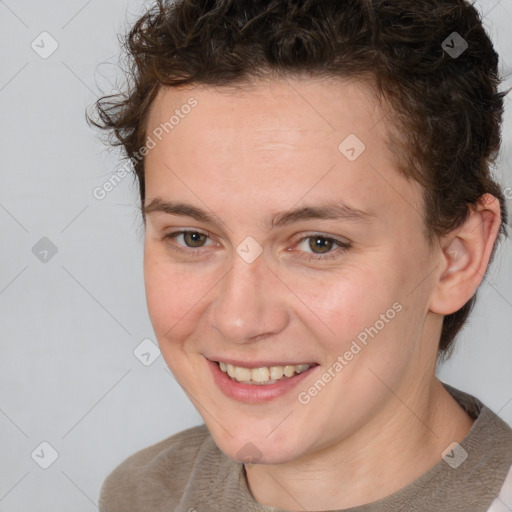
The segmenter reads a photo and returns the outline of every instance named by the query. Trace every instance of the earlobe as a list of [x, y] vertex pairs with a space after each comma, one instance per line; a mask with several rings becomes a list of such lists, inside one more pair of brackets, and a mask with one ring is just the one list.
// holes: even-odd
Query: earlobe
[[439, 247], [441, 263], [441, 270], [430, 300], [430, 311], [443, 315], [452, 314], [462, 307], [476, 292], [486, 272], [496, 239], [498, 235], [501, 223], [501, 212], [499, 202], [493, 195], [485, 194], [474, 209], [472, 208], [464, 224], [444, 238]]

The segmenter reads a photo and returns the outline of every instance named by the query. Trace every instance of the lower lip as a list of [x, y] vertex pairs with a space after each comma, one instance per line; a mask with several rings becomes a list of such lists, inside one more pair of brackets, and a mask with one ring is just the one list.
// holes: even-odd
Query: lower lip
[[226, 373], [222, 371], [217, 363], [207, 360], [209, 366], [216, 384], [224, 394], [228, 397], [241, 402], [250, 403], [257, 403], [269, 401], [285, 395], [294, 388], [315, 370], [318, 366], [314, 366], [295, 376], [270, 384], [263, 385], [242, 383], [231, 379]]

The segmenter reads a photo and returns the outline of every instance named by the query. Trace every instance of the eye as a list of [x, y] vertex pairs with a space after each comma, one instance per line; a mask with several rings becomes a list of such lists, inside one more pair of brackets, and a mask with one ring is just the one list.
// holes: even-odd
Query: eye
[[[162, 241], [171, 240], [174, 242], [172, 248], [178, 252], [193, 253], [208, 245], [212, 245], [209, 235], [198, 231], [190, 230], [182, 230], [165, 234], [161, 237]], [[211, 243], [207, 244], [208, 239]]]
[[299, 256], [309, 260], [314, 259], [333, 259], [339, 256], [351, 247], [350, 242], [343, 241], [321, 234], [311, 234], [301, 239], [297, 245], [298, 249], [306, 253]]
[[[339, 257], [351, 247], [351, 243], [347, 241], [343, 241], [320, 233], [316, 233], [302, 237], [296, 245], [297, 249], [297, 257], [308, 260], [321, 260], [334, 259]], [[181, 230], [165, 234], [161, 238], [162, 241], [167, 241], [171, 242], [170, 248], [174, 251], [191, 255], [195, 255], [203, 252], [205, 247], [212, 245], [217, 245], [211, 239], [208, 233], [204, 233], [196, 230]]]

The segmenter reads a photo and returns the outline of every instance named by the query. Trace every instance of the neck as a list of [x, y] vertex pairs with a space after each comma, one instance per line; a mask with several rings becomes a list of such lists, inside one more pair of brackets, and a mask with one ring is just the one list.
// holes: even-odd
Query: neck
[[441, 460], [441, 454], [450, 443], [462, 441], [469, 431], [473, 421], [435, 377], [428, 382], [420, 384], [414, 389], [394, 391], [378, 416], [349, 436], [323, 450], [308, 454], [291, 462], [273, 465], [254, 465], [245, 467], [249, 487], [257, 502], [288, 510], [308, 510], [312, 511], [333, 510], [354, 507], [372, 502], [394, 493], [416, 480]]

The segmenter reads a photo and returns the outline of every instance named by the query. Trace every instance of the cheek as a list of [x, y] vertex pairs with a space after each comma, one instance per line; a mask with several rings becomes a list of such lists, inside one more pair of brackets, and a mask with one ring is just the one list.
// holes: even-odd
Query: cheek
[[[340, 355], [344, 358], [343, 378], [337, 381], [356, 380], [365, 381], [369, 375], [366, 367], [371, 367], [384, 375], [398, 371], [406, 365], [420, 337], [422, 321], [418, 316], [423, 306], [411, 292], [414, 287], [418, 269], [411, 262], [403, 261], [393, 251], [370, 255], [356, 264], [347, 265], [342, 272], [309, 282], [296, 280], [294, 284], [294, 291], [311, 309], [300, 318], [302, 323], [308, 325], [311, 335], [322, 345], [327, 357], [326, 363], [333, 364]], [[408, 340], [406, 347], [403, 340]]]
[[159, 254], [159, 250], [146, 246], [144, 258], [144, 275], [146, 299], [149, 315], [157, 338], [161, 343], [164, 339], [182, 341], [196, 328], [201, 311], [201, 304], [206, 298], [213, 285], [211, 277], [194, 272], [187, 272], [183, 266], [171, 264], [166, 260], [165, 255]]
[[352, 265], [346, 267], [340, 272], [309, 280], [294, 280], [293, 291], [301, 301], [308, 306], [308, 310], [303, 311], [309, 316], [309, 320], [303, 317], [303, 322], [308, 324], [315, 332], [315, 337], [322, 339], [338, 352], [366, 327], [375, 323], [381, 313], [385, 313], [397, 298], [393, 296], [393, 289], [385, 279], [379, 268], [373, 268], [368, 264]]

